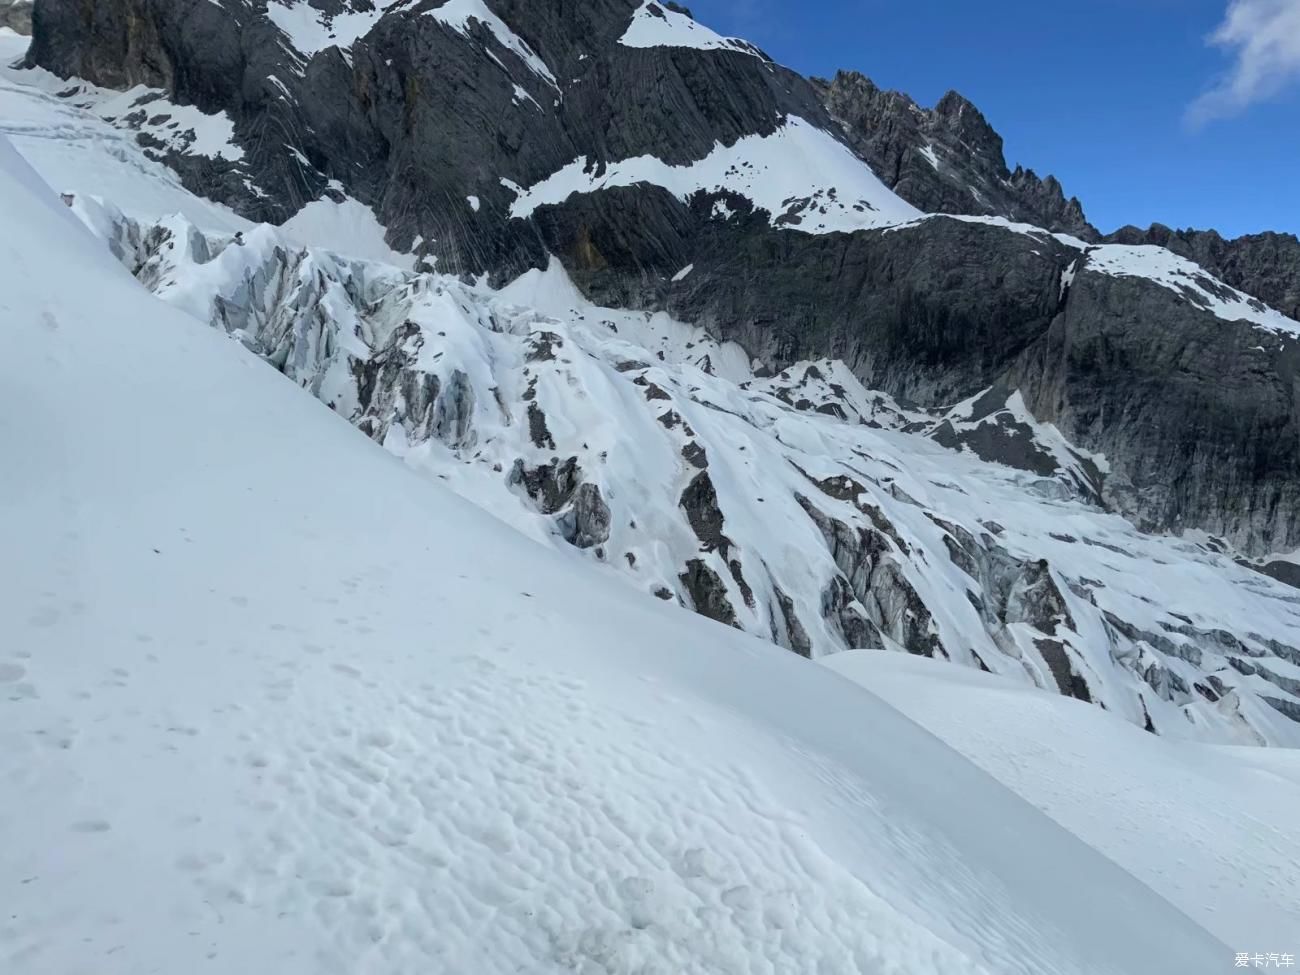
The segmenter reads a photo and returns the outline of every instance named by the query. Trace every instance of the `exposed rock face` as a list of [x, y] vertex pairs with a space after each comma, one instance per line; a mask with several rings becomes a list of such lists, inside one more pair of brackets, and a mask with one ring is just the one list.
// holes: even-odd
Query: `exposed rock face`
[[[280, 0], [256, 0], [240, 19], [205, 0], [105, 0], [84, 17], [79, 1], [51, 0], [39, 12], [29, 62], [115, 88], [141, 84], [168, 90], [177, 101], [232, 116], [256, 190], [230, 185], [208, 173], [182, 171], [192, 189], [227, 202], [257, 219], [282, 220], [337, 179], [353, 197], [373, 206], [399, 247], [422, 239], [421, 251], [443, 271], [508, 276], [545, 262], [544, 244], [525, 227], [511, 226], [507, 216], [516, 186], [531, 186], [583, 155], [597, 164], [649, 153], [671, 164], [699, 159], [719, 141], [772, 132], [787, 113], [829, 126], [815, 93], [800, 77], [753, 54], [620, 46], [640, 0], [604, 0], [556, 5], [494, 0], [481, 19], [458, 20], [435, 2], [397, 5], [386, 17], [367, 0], [338, 0], [312, 9], [373, 13], [373, 26], [347, 49], [295, 50], [270, 18]], [[272, 141], [257, 138], [267, 130], [283, 134]], [[283, 150], [286, 137], [301, 156]]]
[[[701, 324], [723, 339], [736, 341], [776, 372], [800, 360], [830, 356], [844, 360], [867, 385], [925, 404], [951, 403], [983, 390], [1028, 343], [1045, 331], [1061, 305], [1061, 276], [1078, 254], [1047, 235], [1030, 237], [983, 224], [938, 218], [897, 230], [821, 235], [769, 233], [758, 215], [715, 221], [708, 197], [685, 206], [672, 199], [650, 200], [648, 191], [626, 190], [573, 198], [564, 208], [545, 208], [537, 217], [540, 233], [559, 255], [575, 258], [570, 242], [581, 234], [605, 258], [596, 266], [572, 259], [572, 275], [583, 290], [602, 304], [663, 307], [681, 319]], [[617, 215], [636, 209], [645, 235], [629, 239]], [[695, 270], [681, 282], [670, 282], [673, 272], [689, 263]]]
[[1108, 237], [1107, 241], [1128, 244], [1148, 244], [1164, 247], [1200, 265], [1225, 282], [1295, 319], [1300, 319], [1300, 240], [1294, 234], [1265, 233], [1224, 240], [1216, 231], [1173, 230], [1158, 223], [1145, 230], [1130, 226], [1122, 228]]
[[1003, 140], [976, 107], [955, 91], [950, 91], [931, 109], [924, 109], [904, 93], [882, 90], [859, 72], [841, 71], [831, 80], [813, 79], [830, 114], [840, 123], [851, 144], [896, 193], [926, 212], [1001, 216], [1094, 241], [1099, 234], [1087, 221], [1078, 198], [1067, 199], [1059, 182], [1052, 175], [1044, 179], [1021, 167], [1009, 171], [1003, 154]]
[[19, 34], [32, 34], [32, 20], [33, 0], [0, 0], [0, 28], [7, 27]]
[[594, 548], [606, 542], [610, 536], [611, 513], [597, 485], [584, 482], [575, 493], [573, 505], [560, 519], [559, 524], [562, 536], [571, 544], [580, 549]]
[[1300, 342], [1249, 328], [1230, 326], [1210, 313], [1169, 306], [1164, 289], [1142, 278], [1101, 276], [1085, 268], [1073, 279], [1068, 300], [1048, 330], [1009, 369], [1006, 385], [1021, 389], [1033, 415], [1057, 425], [1067, 438], [1106, 455], [1115, 473], [1105, 481], [1105, 498], [1143, 526], [1158, 530], [1198, 526], [1252, 551], [1270, 552], [1293, 548], [1300, 539]]

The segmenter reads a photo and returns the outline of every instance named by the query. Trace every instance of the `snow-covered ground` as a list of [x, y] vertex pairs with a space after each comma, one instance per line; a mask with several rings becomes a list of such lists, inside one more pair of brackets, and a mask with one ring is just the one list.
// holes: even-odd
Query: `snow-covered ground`
[[23, 234], [0, 237], [0, 311], [9, 328], [0, 367], [0, 681], [0, 890], [0, 959], [16, 975], [74, 972], [608, 972], [1213, 973], [1230, 965], [1231, 951], [1162, 899], [875, 697], [792, 655], [686, 613], [667, 612], [575, 558], [533, 544], [450, 493], [423, 481], [235, 344], [147, 294], [1, 140], [0, 208]]
[[1232, 946], [1300, 953], [1300, 819], [1284, 811], [1300, 808], [1300, 751], [1199, 746], [1152, 737], [1096, 708], [986, 674], [912, 656], [853, 651], [825, 659], [826, 666], [868, 688], [1129, 871]]

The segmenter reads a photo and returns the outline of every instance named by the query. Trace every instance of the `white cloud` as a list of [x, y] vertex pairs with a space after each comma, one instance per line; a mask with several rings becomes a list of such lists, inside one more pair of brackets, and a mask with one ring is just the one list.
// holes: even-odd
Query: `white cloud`
[[1228, 74], [1216, 85], [1193, 102], [1188, 111], [1188, 120], [1195, 125], [1239, 113], [1251, 105], [1274, 96], [1291, 83], [1300, 80], [1300, 0], [1231, 0], [1223, 21], [1209, 37], [1209, 42], [1233, 52], [1236, 60]]

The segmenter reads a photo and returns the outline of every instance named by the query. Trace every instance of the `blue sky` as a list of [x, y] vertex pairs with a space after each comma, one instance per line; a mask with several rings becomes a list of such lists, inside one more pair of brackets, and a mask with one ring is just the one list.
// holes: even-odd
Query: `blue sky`
[[751, 39], [778, 60], [806, 74], [828, 75], [840, 67], [858, 69], [883, 86], [904, 91], [928, 106], [953, 87], [975, 102], [1005, 139], [1007, 160], [1058, 176], [1070, 194], [1079, 196], [1091, 221], [1105, 232], [1124, 224], [1214, 227], [1229, 236], [1271, 229], [1300, 233], [1300, 0], [1000, 0], [996, 4], [953, 0], [697, 0], [688, 3], [698, 19], [721, 32]]

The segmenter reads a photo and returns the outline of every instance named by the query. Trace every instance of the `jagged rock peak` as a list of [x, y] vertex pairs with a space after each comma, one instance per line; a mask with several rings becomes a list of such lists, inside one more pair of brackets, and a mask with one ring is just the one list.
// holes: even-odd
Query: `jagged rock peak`
[[813, 79], [829, 113], [840, 123], [848, 140], [893, 190], [924, 211], [986, 216], [1000, 216], [1095, 241], [1100, 235], [1088, 222], [1078, 198], [1067, 198], [1055, 177], [1042, 178], [1019, 165], [1013, 173], [1006, 165], [1003, 140], [976, 105], [956, 91], [948, 91], [932, 109], [925, 109], [904, 93], [882, 89], [858, 71], [839, 71], [833, 80]]

